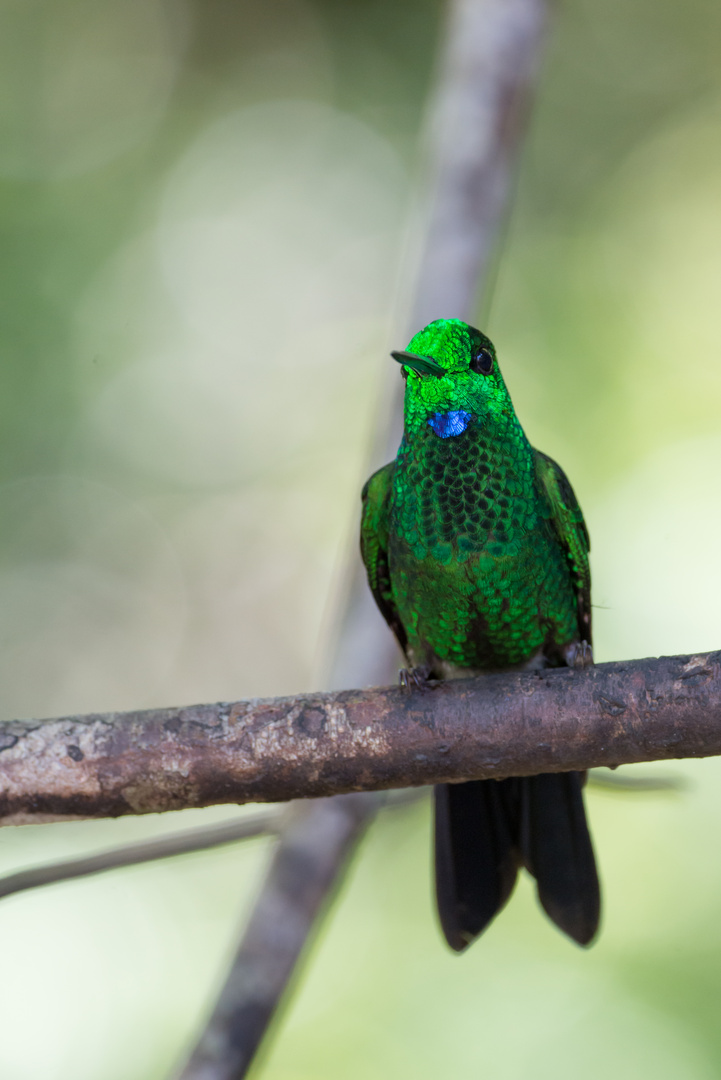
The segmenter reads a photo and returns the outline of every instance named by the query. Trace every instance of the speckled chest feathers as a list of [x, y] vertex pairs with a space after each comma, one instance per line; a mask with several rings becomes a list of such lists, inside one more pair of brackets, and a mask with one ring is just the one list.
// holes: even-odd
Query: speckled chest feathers
[[517, 419], [491, 344], [480, 332], [456, 320], [438, 320], [412, 339], [407, 353], [394, 354], [406, 375], [405, 432], [396, 460], [374, 475], [364, 491], [363, 553], [375, 597], [414, 666], [427, 666], [440, 677], [525, 664], [563, 662], [563, 648], [575, 641], [590, 640], [590, 582], [587, 533], [574, 494], [561, 468], [530, 445]]

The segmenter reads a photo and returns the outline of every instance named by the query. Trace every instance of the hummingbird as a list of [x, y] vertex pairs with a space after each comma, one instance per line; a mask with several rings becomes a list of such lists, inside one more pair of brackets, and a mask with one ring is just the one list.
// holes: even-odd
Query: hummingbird
[[[500, 370], [494, 345], [482, 332], [458, 319], [437, 319], [414, 336], [405, 351], [392, 352], [405, 380], [404, 433], [396, 458], [371, 476], [362, 490], [361, 551], [373, 597], [408, 660], [400, 681], [410, 689], [423, 689], [436, 680], [469, 677], [495, 671], [592, 664], [589, 535], [575, 494], [561, 466], [530, 444], [518, 420]], [[598, 930], [601, 892], [583, 800], [584, 773], [571, 772], [436, 785], [434, 792], [435, 887], [439, 920], [448, 945], [458, 953], [467, 948], [507, 903], [522, 866], [535, 878], [540, 904], [554, 923], [580, 945], [589, 945]]]

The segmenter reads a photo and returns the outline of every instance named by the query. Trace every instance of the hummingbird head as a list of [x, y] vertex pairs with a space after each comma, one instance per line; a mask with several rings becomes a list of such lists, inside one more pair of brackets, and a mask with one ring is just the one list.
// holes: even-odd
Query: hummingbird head
[[503, 414], [513, 413], [513, 408], [499, 368], [493, 343], [481, 332], [458, 319], [440, 319], [433, 321], [411, 339], [407, 351], [396, 351], [391, 354], [402, 367], [402, 375], [406, 378], [405, 409], [406, 428], [410, 434], [427, 425], [442, 439], [462, 434], [473, 420], [484, 423]]

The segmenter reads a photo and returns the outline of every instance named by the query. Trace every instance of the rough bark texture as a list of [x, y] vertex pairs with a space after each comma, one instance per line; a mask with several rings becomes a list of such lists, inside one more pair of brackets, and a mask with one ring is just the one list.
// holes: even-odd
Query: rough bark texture
[[659, 759], [721, 754], [721, 652], [707, 654], [598, 665], [586, 671], [560, 669], [538, 672], [510, 672], [438, 684], [424, 692], [390, 688], [303, 695], [296, 697], [0, 725], [0, 822], [5, 824], [77, 817], [101, 817], [154, 812], [224, 803], [278, 801], [470, 779], [562, 771]]
[[235, 1080], [246, 1073], [320, 913], [328, 902], [344, 866], [370, 820], [368, 796], [348, 795], [331, 800], [315, 801], [294, 807], [261, 892], [262, 902], [256, 904], [227, 979], [209, 1021], [187, 1064], [179, 1075], [179, 1080]]

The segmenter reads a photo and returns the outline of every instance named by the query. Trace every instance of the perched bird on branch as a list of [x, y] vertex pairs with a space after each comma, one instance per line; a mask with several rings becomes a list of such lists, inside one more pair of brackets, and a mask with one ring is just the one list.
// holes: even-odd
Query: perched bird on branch
[[[490, 339], [461, 320], [440, 319], [416, 334], [405, 351], [392, 353], [406, 382], [404, 434], [396, 459], [372, 475], [363, 489], [362, 553], [374, 598], [409, 661], [400, 681], [421, 691], [433, 680], [462, 677], [507, 668], [524, 669], [592, 664], [589, 541], [584, 519], [568, 479], [556, 463], [530, 445], [517, 418]], [[440, 922], [449, 945], [458, 952], [468, 947], [508, 900], [522, 865], [536, 878], [539, 900], [550, 918], [579, 944], [590, 944], [598, 928], [601, 895], [582, 794], [585, 773], [567, 773], [440, 785], [435, 788], [435, 843], [436, 891]]]

